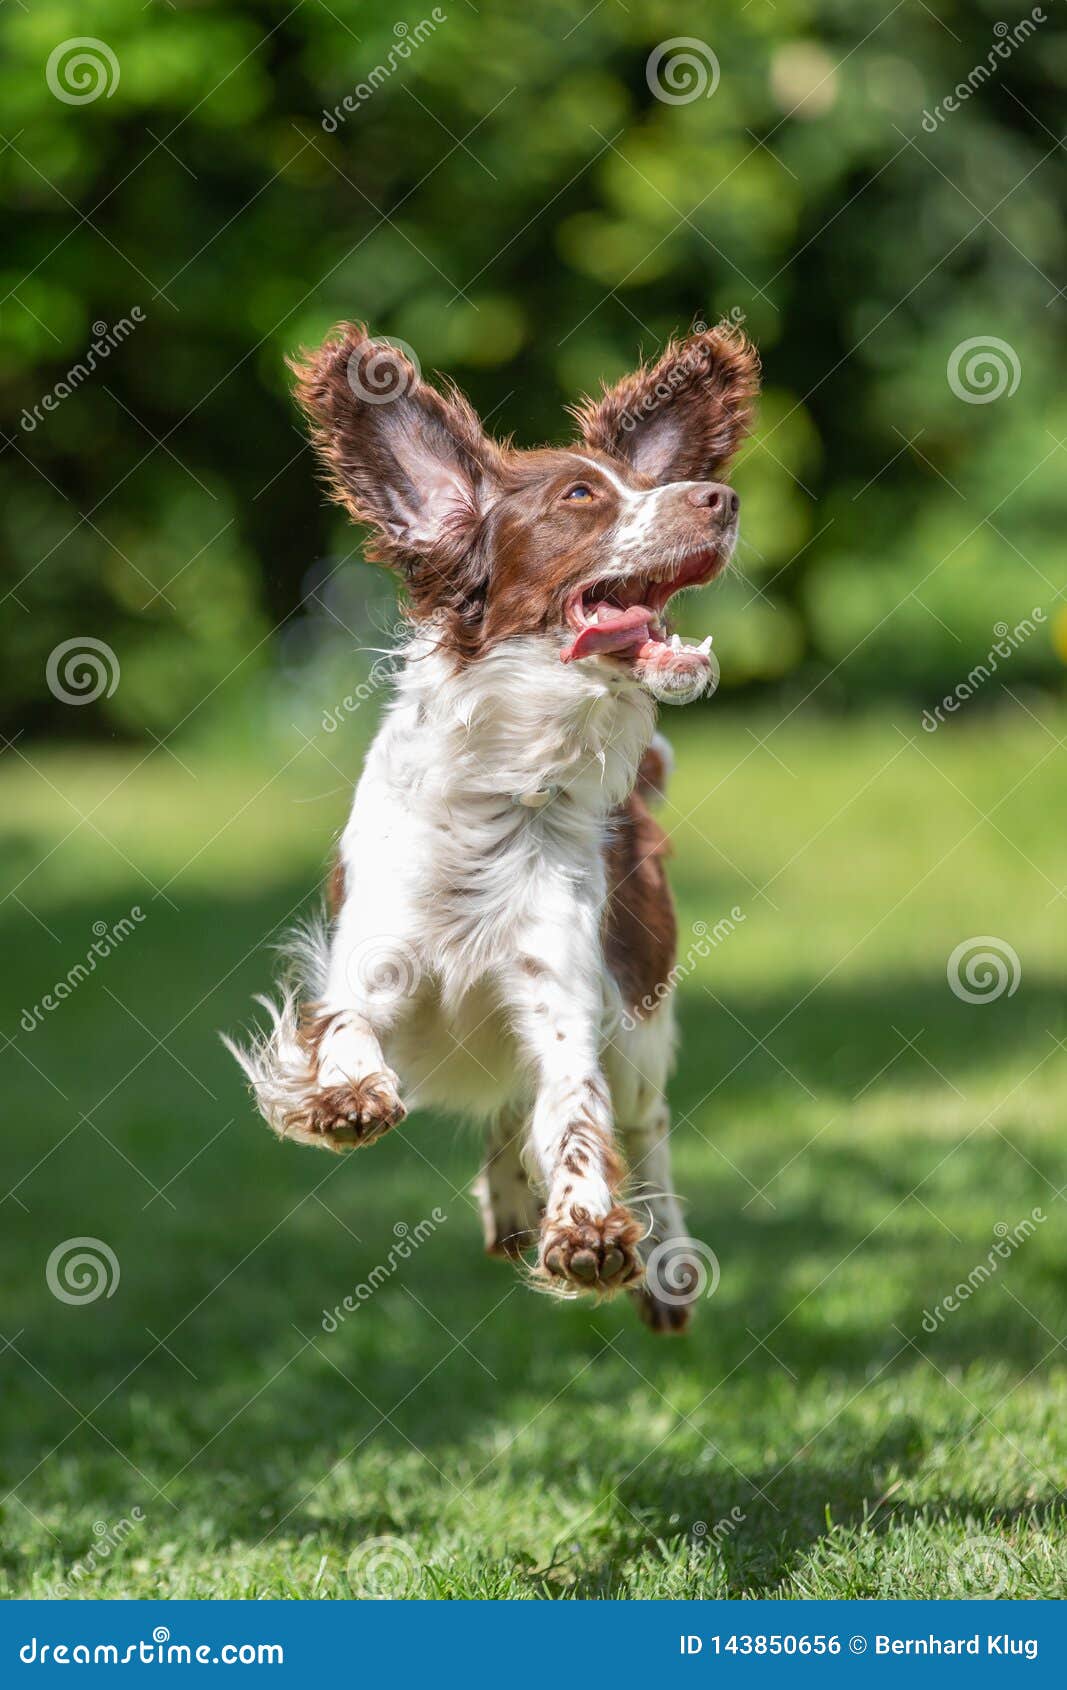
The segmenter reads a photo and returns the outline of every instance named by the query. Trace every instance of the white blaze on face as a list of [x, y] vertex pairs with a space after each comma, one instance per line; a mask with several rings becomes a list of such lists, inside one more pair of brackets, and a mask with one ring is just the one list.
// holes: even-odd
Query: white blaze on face
[[623, 508], [612, 531], [610, 543], [612, 556], [609, 568], [622, 570], [638, 566], [638, 556], [647, 549], [654, 535], [656, 522], [661, 514], [661, 501], [683, 489], [699, 485], [693, 481], [672, 482], [649, 489], [629, 488], [610, 468], [582, 456], [583, 461], [607, 480], [620, 497]]
[[[648, 489], [633, 489], [603, 463], [575, 454], [613, 488], [621, 500], [621, 512], [606, 542], [606, 574], [641, 575], [643, 563], [647, 570], [649, 552], [653, 550], [659, 524], [671, 514], [661, 503], [665, 498], [673, 502], [680, 491], [703, 484], [694, 480], [674, 482]], [[718, 686], [719, 666], [711, 651], [711, 635], [698, 644], [685, 644], [676, 633], [667, 639], [656, 622], [650, 630], [650, 638], [639, 650], [634, 663], [634, 674], [660, 703], [686, 704]]]

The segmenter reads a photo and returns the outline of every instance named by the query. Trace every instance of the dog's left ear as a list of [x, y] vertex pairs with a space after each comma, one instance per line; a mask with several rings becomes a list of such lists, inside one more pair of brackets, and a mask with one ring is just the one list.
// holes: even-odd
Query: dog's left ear
[[373, 532], [367, 555], [387, 563], [406, 565], [413, 559], [433, 558], [439, 567], [463, 557], [492, 493], [500, 449], [486, 436], [474, 411], [456, 389], [442, 393], [424, 381], [411, 355], [388, 341], [372, 339], [362, 324], [340, 324], [321, 347], [290, 362], [296, 377], [296, 395], [306, 414], [333, 498]]
[[628, 462], [634, 470], [659, 482], [717, 479], [751, 426], [755, 398], [759, 388], [759, 360], [755, 348], [741, 330], [721, 324], [669, 344], [662, 356], [604, 391], [599, 401], [587, 400], [573, 410], [585, 444]]

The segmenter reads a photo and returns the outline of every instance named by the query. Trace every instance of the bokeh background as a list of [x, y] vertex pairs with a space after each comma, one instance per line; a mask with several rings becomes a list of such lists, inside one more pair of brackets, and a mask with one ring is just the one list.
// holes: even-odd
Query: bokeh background
[[[744, 575], [721, 594], [715, 614], [725, 690], [815, 686], [828, 706], [896, 690], [934, 699], [989, 649], [994, 622], [1014, 623], [1063, 584], [1059, 523], [1067, 404], [1062, 387], [1065, 154], [1059, 142], [1067, 48], [1056, 3], [1017, 47], [994, 32], [1019, 20], [994, 4], [870, 9], [858, 2], [701, 7], [466, 3], [409, 15], [390, 5], [96, 3], [89, 9], [37, 0], [4, 14], [4, 241], [0, 358], [5, 421], [0, 540], [8, 582], [0, 676], [3, 721], [66, 734], [166, 735], [189, 712], [229, 734], [242, 704], [256, 716], [280, 672], [322, 685], [323, 599], [354, 626], [374, 584], [356, 560], [355, 536], [323, 505], [289, 400], [285, 356], [353, 314], [414, 346], [426, 371], [447, 370], [498, 428], [529, 444], [563, 435], [563, 407], [699, 316], [738, 315], [763, 349], [767, 383], [759, 435], [738, 475], [745, 497]], [[106, 639], [120, 659], [124, 684], [75, 716], [42, 683], [49, 652], [73, 632]], [[41, 68], [55, 44], [90, 27], [118, 56], [121, 77], [111, 93], [74, 107], [53, 96]], [[715, 93], [673, 104], [653, 96], [645, 65], [655, 44], [685, 33], [714, 36]], [[1016, 391], [988, 403], [963, 403], [946, 378], [955, 347], [992, 336], [1009, 344], [1021, 372]], [[97, 323], [113, 328], [138, 307], [145, 318], [71, 396], [29, 430], [19, 422], [88, 350]], [[1067, 621], [1051, 621], [1012, 666], [1019, 681], [1058, 687], [1067, 650]], [[1008, 54], [929, 134], [922, 120], [1000, 45]], [[378, 68], [385, 72], [355, 112], [322, 122]]]
[[[0, 1272], [0, 1591], [71, 1595], [1063, 1595], [1065, 1430], [1063, 833], [1067, 412], [1064, 379], [1067, 34], [1060, 0], [1019, 12], [993, 0], [731, 0], [714, 8], [644, 0], [446, 0], [440, 8], [356, 0], [8, 0], [0, 12], [0, 394], [0, 670], [2, 902]], [[718, 694], [668, 722], [680, 762], [667, 806], [685, 957], [675, 1165], [695, 1236], [714, 1244], [723, 1273], [685, 1345], [660, 1346], [620, 1307], [552, 1306], [482, 1255], [469, 1187], [479, 1150], [451, 1121], [413, 1119], [365, 1158], [327, 1159], [270, 1142], [216, 1033], [248, 1020], [286, 924], [314, 905], [386, 688], [378, 657], [398, 623], [394, 583], [360, 559], [360, 536], [326, 505], [288, 392], [287, 355], [355, 316], [463, 385], [492, 427], [524, 444], [567, 438], [564, 407], [698, 319], [743, 321], [765, 360], [761, 421], [737, 468], [744, 535], [735, 573], [686, 611], [720, 658]], [[63, 1247], [89, 1239], [99, 1277], [63, 1281]], [[332, 1331], [324, 1315], [375, 1273], [373, 1298]], [[966, 945], [995, 954], [981, 984], [950, 962]], [[437, 1210], [448, 1216], [406, 1257], [395, 1246]], [[971, 1270], [1030, 1218], [986, 1283]], [[733, 910], [727, 938], [697, 946]]]

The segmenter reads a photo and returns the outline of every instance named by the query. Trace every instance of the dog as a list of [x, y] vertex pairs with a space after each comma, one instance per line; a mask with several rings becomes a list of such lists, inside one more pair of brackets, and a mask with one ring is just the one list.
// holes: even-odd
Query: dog
[[485, 1122], [488, 1140], [477, 1191], [489, 1253], [523, 1260], [536, 1244], [535, 1283], [564, 1295], [630, 1293], [653, 1331], [685, 1328], [696, 1271], [671, 1176], [666, 1086], [676, 1044], [671, 993], [677, 929], [664, 864], [668, 841], [647, 806], [664, 788], [670, 753], [656, 732], [657, 704], [695, 701], [711, 684], [710, 640], [688, 644], [668, 632], [667, 609], [676, 592], [706, 585], [726, 567], [737, 540], [739, 497], [721, 478], [750, 425], [760, 372], [756, 350], [737, 327], [701, 328], [571, 412], [578, 432], [573, 444], [524, 451], [490, 437], [461, 393], [426, 383], [407, 352], [343, 323], [319, 350], [293, 361], [297, 392], [333, 496], [372, 535], [366, 554], [403, 576], [410, 624], [392, 699], [367, 757], [332, 875], [329, 920], [303, 931], [279, 1003], [263, 998], [273, 1024], [244, 1049], [231, 1043], [265, 1119], [281, 1138], [338, 1151], [373, 1145], [415, 1108], [433, 1104]]

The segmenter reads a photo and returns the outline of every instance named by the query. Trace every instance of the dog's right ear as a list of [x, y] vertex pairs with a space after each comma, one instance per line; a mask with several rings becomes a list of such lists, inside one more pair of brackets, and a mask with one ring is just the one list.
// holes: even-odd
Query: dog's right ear
[[297, 398], [310, 423], [312, 439], [325, 469], [332, 496], [359, 522], [372, 526], [373, 542], [368, 554], [383, 561], [402, 563], [421, 557], [458, 558], [465, 552], [495, 492], [500, 449], [486, 436], [473, 409], [455, 389], [444, 395], [425, 383], [411, 357], [386, 340], [373, 340], [362, 325], [342, 323], [318, 350], [292, 361]]
[[740, 329], [725, 322], [713, 328], [702, 328], [679, 342], [670, 342], [657, 362], [646, 364], [602, 393], [598, 400], [588, 399], [573, 410], [585, 444], [620, 458], [660, 484], [674, 481], [719, 479], [751, 426], [753, 405], [759, 386], [759, 360], [755, 348]]

